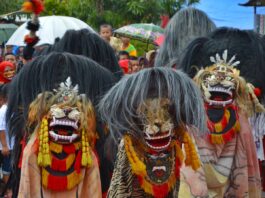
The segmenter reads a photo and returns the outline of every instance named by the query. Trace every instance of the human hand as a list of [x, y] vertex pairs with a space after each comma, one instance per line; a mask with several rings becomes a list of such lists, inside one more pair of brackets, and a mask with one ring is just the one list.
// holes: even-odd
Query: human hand
[[8, 146], [3, 146], [2, 151], [1, 150], [2, 155], [6, 156], [10, 154], [10, 150], [9, 150]]

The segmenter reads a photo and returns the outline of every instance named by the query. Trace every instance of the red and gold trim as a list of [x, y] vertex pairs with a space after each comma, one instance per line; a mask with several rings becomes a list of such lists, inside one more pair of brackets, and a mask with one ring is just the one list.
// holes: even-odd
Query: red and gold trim
[[56, 176], [51, 174], [44, 168], [42, 168], [42, 185], [46, 188], [57, 191], [70, 190], [76, 186], [78, 184], [79, 184], [82, 179], [82, 174], [75, 171], [66, 176]]
[[147, 176], [146, 166], [142, 159], [140, 160], [132, 144], [132, 142], [131, 137], [127, 135], [127, 136], [124, 137], [125, 150], [133, 173], [137, 176], [139, 183], [142, 189], [147, 193], [151, 195], [156, 198], [161, 197], [165, 197], [174, 187], [178, 178], [180, 177], [180, 168], [184, 158], [181, 148], [177, 143], [176, 141], [172, 141], [171, 148], [174, 147], [176, 152], [175, 163], [175, 169], [171, 174], [166, 182], [162, 184], [156, 184], [152, 183], [147, 179], [148, 175]]
[[64, 159], [59, 159], [53, 155], [52, 158], [51, 169], [57, 171], [67, 171], [73, 164], [75, 160], [76, 156], [73, 152], [72, 154], [70, 154]]
[[[207, 124], [209, 131], [210, 129], [210, 134], [208, 135], [209, 139], [209, 141], [213, 144], [223, 144], [228, 142], [234, 138], [235, 134], [239, 132], [240, 130], [240, 126], [239, 119], [237, 111], [237, 107], [234, 105], [230, 105], [224, 108], [224, 114], [221, 120], [217, 122], [212, 122], [208, 117]], [[230, 108], [235, 112], [236, 118], [235, 117], [236, 120], [234, 124], [228, 131], [224, 132], [224, 131], [228, 124], [230, 119], [231, 119], [231, 114], [229, 108]], [[206, 109], [210, 107], [206, 105]]]

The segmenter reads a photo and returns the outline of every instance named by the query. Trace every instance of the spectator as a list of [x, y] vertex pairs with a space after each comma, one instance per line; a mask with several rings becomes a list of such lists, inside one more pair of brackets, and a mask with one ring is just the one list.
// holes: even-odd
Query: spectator
[[100, 30], [99, 34], [100, 32], [100, 37], [109, 43], [110, 43], [112, 34], [112, 29], [111, 25], [107, 24], [104, 24], [100, 26]]
[[130, 43], [130, 39], [126, 37], [121, 37], [122, 45], [122, 50], [126, 51], [128, 52], [130, 56], [134, 56], [137, 57], [137, 51], [135, 47], [131, 44]]
[[123, 70], [124, 74], [128, 74], [129, 68], [129, 64], [130, 60], [128, 59], [123, 59], [119, 61], [119, 64], [120, 66]]
[[108, 24], [104, 24], [100, 26], [100, 37], [104, 40], [111, 45], [111, 46], [115, 51], [116, 52], [120, 51], [121, 49], [121, 44], [122, 44], [120, 40], [120, 39], [117, 38], [112, 36], [112, 26]]
[[0, 63], [0, 84], [2, 84], [9, 83], [12, 79], [14, 76], [16, 72], [16, 69], [13, 63], [8, 61], [4, 61]]
[[17, 58], [16, 58], [15, 54], [11, 53], [6, 53], [4, 56], [4, 61], [7, 61], [12, 62], [16, 67], [17, 62]]
[[118, 56], [119, 61], [120, 60], [129, 59], [130, 57], [128, 52], [126, 51], [119, 51]]
[[141, 66], [139, 64], [138, 58], [134, 56], [133, 56], [131, 57], [130, 58], [129, 65], [129, 69], [128, 73], [135, 73], [141, 70]]
[[141, 69], [148, 67], [149, 64], [147, 59], [144, 57], [142, 56], [138, 58], [139, 66], [140, 64]]
[[148, 67], [154, 67], [155, 60], [157, 53], [155, 50], [149, 50], [151, 51], [147, 52], [146, 57], [148, 61], [149, 65]]
[[0, 107], [1, 105], [0, 112], [0, 147], [1, 153], [3, 157], [2, 167], [3, 173], [3, 180], [5, 184], [7, 184], [11, 171], [10, 156], [12, 151], [13, 145], [13, 141], [11, 140], [10, 142], [8, 131], [6, 125], [6, 120], [7, 100], [7, 93], [8, 89], [7, 84], [1, 86], [0, 97]]

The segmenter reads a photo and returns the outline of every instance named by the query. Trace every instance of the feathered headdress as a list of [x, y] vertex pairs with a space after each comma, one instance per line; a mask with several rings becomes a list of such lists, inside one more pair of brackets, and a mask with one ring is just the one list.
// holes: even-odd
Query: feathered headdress
[[[235, 55], [232, 56], [230, 60], [228, 60], [228, 50], [224, 50], [224, 51], [221, 57], [217, 52], [215, 56], [210, 56], [210, 61], [214, 64], [210, 66], [201, 69], [194, 78], [195, 82], [200, 86], [203, 91], [204, 95], [209, 98], [210, 92], [209, 94], [208, 88], [204, 84], [205, 80], [205, 76], [210, 75], [218, 75], [218, 73], [222, 73], [234, 79], [235, 83], [235, 93], [234, 98], [241, 109], [244, 109], [250, 116], [255, 112], [265, 112], [265, 108], [259, 101], [256, 94], [258, 91], [251, 83], [247, 83], [244, 78], [240, 77], [240, 71], [236, 68], [240, 63], [240, 61], [237, 61]], [[213, 81], [215, 79], [209, 79]], [[227, 79], [227, 83], [230, 83]]]

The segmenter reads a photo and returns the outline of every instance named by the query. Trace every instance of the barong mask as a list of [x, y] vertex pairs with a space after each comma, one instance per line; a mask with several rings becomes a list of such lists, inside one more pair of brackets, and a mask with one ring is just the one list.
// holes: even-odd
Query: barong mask
[[36, 100], [31, 103], [29, 114], [29, 121], [28, 125], [30, 128], [35, 126], [35, 131], [37, 134], [37, 139], [36, 146], [38, 147], [37, 162], [41, 169], [42, 173], [42, 186], [51, 190], [69, 190], [75, 187], [82, 180], [81, 167], [90, 167], [92, 163], [91, 150], [93, 148], [96, 137], [95, 126], [95, 116], [93, 107], [91, 102], [87, 100], [85, 95], [78, 95], [78, 86], [73, 87], [70, 78], [68, 77], [65, 83], [61, 83], [59, 89], [53, 91], [56, 93], [46, 92], [40, 94]]
[[235, 67], [240, 64], [240, 61], [235, 61], [236, 57], [234, 55], [228, 62], [227, 56], [229, 55], [226, 49], [221, 56], [217, 53], [215, 57], [210, 57], [211, 62], [213, 62], [213, 65], [200, 70], [197, 74], [194, 79], [202, 91], [206, 110], [208, 116], [208, 120], [207, 122], [210, 133], [210, 141], [215, 144], [222, 144], [227, 142], [233, 138], [235, 134], [240, 131], [240, 128], [238, 120], [238, 108], [245, 110], [245, 112], [251, 114], [257, 111], [264, 111], [264, 107], [259, 102], [254, 92], [254, 87], [252, 84], [248, 83], [240, 76], [240, 72]]
[[[75, 142], [79, 140], [81, 134], [79, 133], [80, 121], [80, 117], [81, 113], [77, 107], [78, 106], [71, 106], [65, 105], [55, 104], [51, 106], [48, 116], [49, 128], [49, 136], [51, 139], [53, 141], [64, 144]], [[77, 84], [73, 89], [71, 86], [71, 82], [69, 77], [66, 82], [66, 85], [65, 83], [61, 83], [60, 85], [59, 92], [61, 92], [61, 97], [60, 97], [56, 100], [61, 103], [66, 102], [75, 96], [73, 95], [78, 93], [78, 88]]]
[[[108, 124], [111, 133], [114, 138], [121, 140], [120, 146], [124, 148], [125, 159], [128, 163], [131, 169], [130, 173], [134, 175], [140, 188], [149, 196], [156, 197], [165, 197], [169, 196], [173, 189], [178, 189], [178, 182], [180, 178], [180, 168], [184, 162], [186, 166], [190, 166], [196, 171], [200, 166], [200, 161], [194, 144], [190, 135], [189, 127], [193, 127], [204, 128], [204, 114], [202, 100], [195, 84], [183, 73], [166, 68], [154, 68], [143, 70], [137, 73], [127, 76], [120, 81], [105, 95], [100, 104], [101, 115]], [[118, 157], [117, 161], [124, 160], [123, 156]], [[123, 169], [127, 167], [115, 167], [118, 169]], [[182, 150], [183, 146], [185, 153]]]
[[142, 105], [140, 107], [138, 111], [142, 118], [144, 127], [144, 137], [146, 145], [150, 148], [157, 151], [166, 149], [169, 147], [172, 138], [174, 125], [169, 112], [169, 107], [170, 103], [168, 99], [162, 98], [164, 99], [149, 99]]
[[236, 59], [234, 55], [227, 63], [227, 50], [225, 50], [221, 59], [218, 53], [215, 57], [210, 57], [210, 60], [215, 64], [211, 66], [204, 69], [200, 70], [198, 74], [195, 78], [199, 83], [200, 87], [203, 92], [204, 99], [209, 105], [220, 106], [224, 107], [234, 102], [235, 94], [239, 87], [239, 70], [237, 70], [233, 67], [239, 64], [239, 61], [233, 62]]

